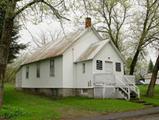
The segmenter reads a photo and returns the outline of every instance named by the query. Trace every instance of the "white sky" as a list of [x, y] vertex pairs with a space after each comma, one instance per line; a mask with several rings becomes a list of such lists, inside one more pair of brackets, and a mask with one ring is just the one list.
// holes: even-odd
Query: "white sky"
[[[51, 32], [53, 34], [58, 31], [62, 31], [61, 32], [63, 31], [59, 22], [55, 21], [54, 22], [47, 24], [49, 23], [43, 22], [36, 25], [30, 22], [26, 23], [26, 28], [24, 28], [19, 32], [21, 37], [19, 39], [20, 42], [23, 43], [30, 43], [30, 45], [31, 45], [35, 44], [33, 43], [31, 34], [34, 36], [36, 36], [40, 34], [40, 32]], [[65, 31], [69, 32], [72, 31], [73, 27], [72, 29], [72, 26], [66, 27], [70, 24], [64, 24], [65, 28]]]

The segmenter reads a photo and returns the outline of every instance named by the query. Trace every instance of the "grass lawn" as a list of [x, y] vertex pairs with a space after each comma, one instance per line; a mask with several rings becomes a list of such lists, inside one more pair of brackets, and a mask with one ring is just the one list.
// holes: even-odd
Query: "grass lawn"
[[141, 94], [141, 99], [142, 99], [148, 103], [150, 103], [154, 105], [159, 106], [159, 85], [156, 85], [155, 88], [155, 92], [154, 96], [150, 98], [145, 96], [148, 86], [149, 85], [141, 85], [139, 86]]
[[4, 116], [13, 120], [52, 120], [69, 119], [69, 120], [75, 118], [73, 119], [83, 116], [87, 116], [101, 114], [105, 114], [111, 112], [118, 112], [131, 110], [135, 110], [144, 108], [144, 105], [136, 103], [129, 102], [125, 100], [101, 99], [93, 99], [78, 97], [72, 97], [60, 99], [50, 99], [50, 98], [33, 95], [32, 95], [18, 91], [14, 89], [13, 85], [6, 85], [5, 87], [4, 104], [3, 108], [0, 111], [0, 116]]

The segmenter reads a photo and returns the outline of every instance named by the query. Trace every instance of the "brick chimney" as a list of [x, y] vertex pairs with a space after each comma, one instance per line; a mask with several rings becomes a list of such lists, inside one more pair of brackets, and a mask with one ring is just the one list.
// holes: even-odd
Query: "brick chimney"
[[88, 28], [92, 26], [91, 22], [91, 18], [90, 17], [86, 17], [85, 20], [85, 28]]

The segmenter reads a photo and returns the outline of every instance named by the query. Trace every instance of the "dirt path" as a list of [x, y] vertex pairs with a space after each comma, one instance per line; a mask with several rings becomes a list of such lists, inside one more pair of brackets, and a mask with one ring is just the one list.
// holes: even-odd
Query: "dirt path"
[[159, 107], [155, 107], [151, 108], [142, 110], [133, 111], [125, 112], [117, 113], [113, 113], [106, 115], [100, 115], [98, 116], [85, 118], [79, 119], [77, 120], [159, 120]]
[[137, 117], [132, 117], [134, 118], [130, 117], [132, 118], [122, 119], [118, 119], [121, 120], [159, 120], [159, 113], [157, 114], [148, 115]]

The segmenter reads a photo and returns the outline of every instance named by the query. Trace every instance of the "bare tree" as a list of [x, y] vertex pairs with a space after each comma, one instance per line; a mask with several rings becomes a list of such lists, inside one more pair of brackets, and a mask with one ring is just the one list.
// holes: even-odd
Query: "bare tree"
[[106, 33], [105, 37], [106, 36], [108, 36], [109, 39], [112, 40], [116, 47], [120, 50], [122, 49], [123, 40], [122, 37], [122, 28], [125, 22], [127, 17], [128, 17], [127, 13], [129, 8], [128, 1], [126, 0], [122, 1], [118, 0], [102, 0], [101, 5], [101, 7], [98, 11], [104, 19], [104, 26], [106, 27], [100, 27], [103, 29], [98, 31], [101, 32]]
[[[28, 7], [29, 8], [34, 5], [43, 5], [47, 6], [47, 8], [51, 10], [55, 16], [59, 19], [63, 19], [61, 18], [67, 19], [60, 14], [56, 8], [56, 6], [53, 6], [51, 3], [48, 2], [51, 0], [34, 0], [26, 1], [28, 2], [20, 7], [18, 7], [18, 3], [21, 2], [25, 1], [23, 0], [1, 0], [0, 2], [0, 6], [5, 12], [5, 17], [3, 21], [3, 26], [2, 35], [0, 39], [0, 106], [2, 106], [3, 100], [3, 82], [5, 75], [5, 74], [7, 63], [8, 58], [9, 48], [11, 41], [11, 35], [13, 30], [13, 26], [15, 18], [25, 11]], [[58, 6], [64, 3], [64, 0], [60, 0], [59, 5], [56, 5]], [[57, 1], [56, 2], [57, 4]]]
[[137, 63], [139, 55], [141, 54], [145, 47], [152, 43], [154, 41], [155, 41], [159, 40], [159, 9], [159, 5], [158, 0], [143, 0], [142, 7], [144, 10], [141, 14], [139, 20], [138, 22], [137, 20], [137, 26], [138, 26], [136, 30], [134, 31], [134, 35], [136, 35], [137, 42], [136, 45], [134, 54], [130, 67], [130, 75], [133, 75], [135, 67]]
[[[123, 27], [128, 16], [127, 11], [128, 13], [129, 7], [128, 0], [99, 0], [101, 1], [93, 0], [81, 0], [83, 1], [72, 0], [77, 4], [72, 4], [76, 7], [72, 7], [73, 10], [72, 10], [76, 17], [77, 15], [76, 25], [78, 21], [80, 24], [84, 24], [80, 22], [81, 17], [83, 22], [84, 17], [88, 16], [92, 17], [94, 26], [98, 26], [98, 32], [99, 32], [106, 38], [112, 40], [116, 47], [120, 50], [122, 50], [123, 44], [122, 45], [123, 39]], [[78, 10], [75, 8], [79, 8]], [[79, 12], [80, 9], [80, 14]]]
[[41, 30], [37, 35], [38, 36], [33, 35], [32, 37], [33, 43], [37, 46], [35, 47], [41, 48], [44, 44], [45, 46], [48, 42], [58, 40], [61, 36], [62, 38], [62, 32], [59, 32], [57, 31], [53, 33], [50, 31], [47, 32], [46, 30], [45, 32]]

